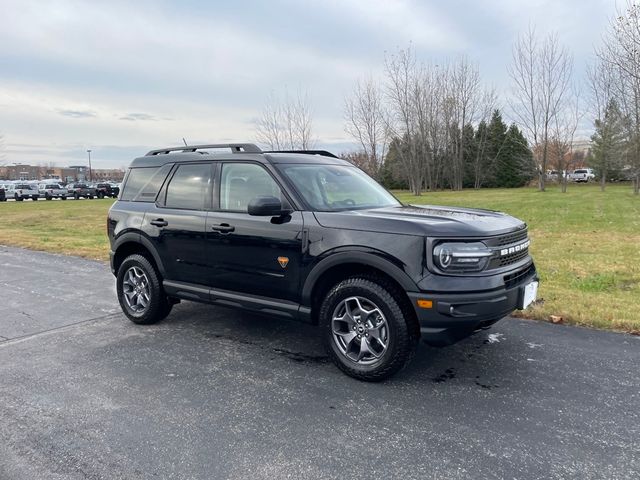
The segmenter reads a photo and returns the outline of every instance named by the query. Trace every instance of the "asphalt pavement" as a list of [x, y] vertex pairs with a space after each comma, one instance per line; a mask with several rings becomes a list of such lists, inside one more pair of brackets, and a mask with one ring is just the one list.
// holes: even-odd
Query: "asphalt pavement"
[[386, 383], [368, 384], [346, 377], [328, 361], [313, 326], [188, 302], [178, 305], [168, 319], [154, 326], [134, 326], [118, 310], [112, 275], [103, 263], [0, 246], [0, 479], [271, 479], [407, 479], [411, 478], [640, 479], [640, 337], [510, 318], [458, 344], [441, 350], [421, 345], [411, 365]]

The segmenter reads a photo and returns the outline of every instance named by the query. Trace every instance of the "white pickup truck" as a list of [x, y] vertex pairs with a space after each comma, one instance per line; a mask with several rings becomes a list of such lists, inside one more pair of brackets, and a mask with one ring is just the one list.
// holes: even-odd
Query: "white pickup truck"
[[595, 179], [595, 174], [593, 173], [593, 169], [589, 168], [585, 168], [581, 169], [577, 169], [568, 175], [568, 180], [575, 182], [583, 182], [587, 183]]
[[67, 189], [61, 186], [57, 183], [49, 181], [51, 182], [43, 182], [38, 185], [39, 194], [40, 198], [44, 198], [47, 200], [51, 200], [54, 198], [59, 198], [63, 200], [66, 200], [69, 193]]

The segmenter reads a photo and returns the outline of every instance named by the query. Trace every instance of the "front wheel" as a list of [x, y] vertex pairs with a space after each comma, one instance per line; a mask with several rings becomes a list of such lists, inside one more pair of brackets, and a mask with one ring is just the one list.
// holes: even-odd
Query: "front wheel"
[[353, 277], [340, 282], [330, 290], [323, 302], [319, 314], [326, 350], [334, 362], [343, 372], [357, 379], [368, 381], [381, 381], [391, 376], [401, 369], [413, 356], [418, 339], [413, 327], [414, 317], [394, 286], [382, 278], [372, 277]]
[[151, 263], [145, 256], [134, 254], [125, 259], [118, 270], [117, 279], [117, 296], [123, 312], [131, 321], [137, 324], [151, 324], [159, 322], [170, 313], [172, 306], [163, 290], [160, 277]]

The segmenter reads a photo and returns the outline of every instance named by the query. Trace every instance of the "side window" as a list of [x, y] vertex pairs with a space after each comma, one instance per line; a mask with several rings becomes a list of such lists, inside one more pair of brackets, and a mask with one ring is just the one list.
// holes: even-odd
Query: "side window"
[[119, 200], [143, 202], [154, 202], [164, 180], [172, 167], [172, 163], [161, 167], [154, 167], [134, 168], [130, 169]]
[[179, 166], [176, 172], [173, 176], [167, 188], [166, 196], [165, 207], [169, 208], [199, 210], [203, 210], [206, 205], [206, 201], [209, 184], [211, 180], [211, 164], [208, 163], [204, 164], [184, 164]]
[[249, 202], [254, 198], [258, 196], [271, 196], [282, 199], [281, 191], [278, 185], [264, 168], [255, 164], [231, 163], [227, 163], [222, 165], [222, 170], [220, 190], [220, 209], [222, 210], [246, 212]]

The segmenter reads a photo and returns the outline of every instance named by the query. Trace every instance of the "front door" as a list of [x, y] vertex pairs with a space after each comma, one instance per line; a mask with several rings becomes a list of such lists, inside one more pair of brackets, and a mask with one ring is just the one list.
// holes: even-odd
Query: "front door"
[[210, 261], [215, 272], [213, 284], [215, 288], [299, 302], [299, 272], [301, 264], [303, 222], [301, 212], [295, 211], [285, 218], [250, 216], [247, 212], [248, 201], [257, 196], [275, 196], [287, 202], [277, 182], [261, 164], [235, 162], [222, 164], [216, 209], [208, 214], [207, 233]]

